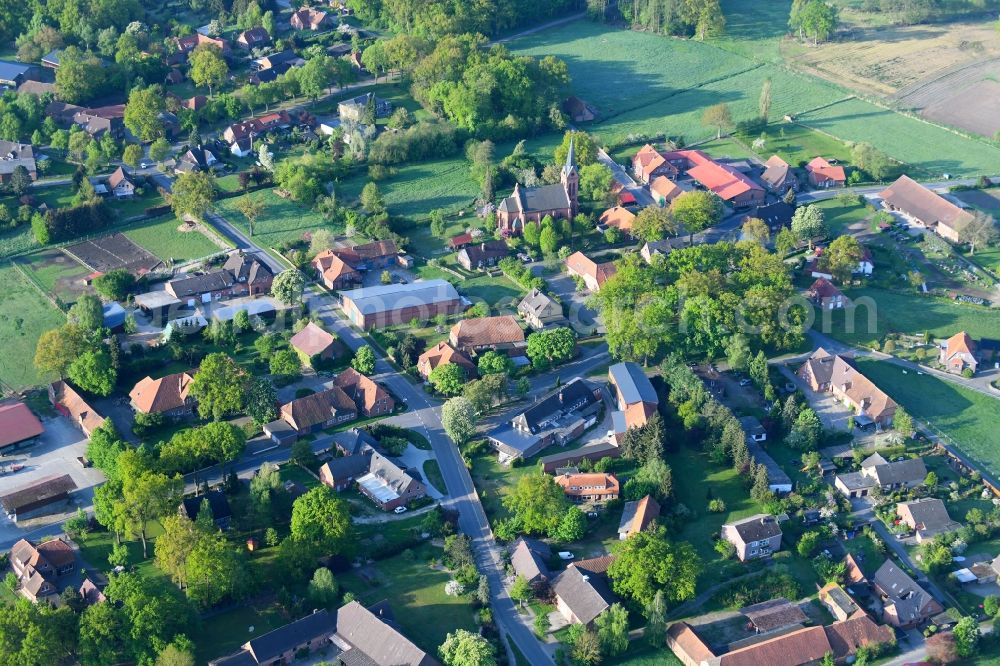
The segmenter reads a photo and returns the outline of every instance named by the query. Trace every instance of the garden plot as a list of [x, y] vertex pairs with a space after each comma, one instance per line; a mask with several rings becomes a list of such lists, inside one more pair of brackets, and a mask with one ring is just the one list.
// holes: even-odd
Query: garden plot
[[105, 273], [113, 269], [123, 268], [137, 274], [148, 272], [162, 264], [161, 260], [134, 242], [122, 233], [115, 233], [107, 236], [81, 242], [67, 247], [66, 251], [79, 260], [93, 271]]
[[72, 305], [83, 294], [94, 293], [93, 288], [86, 283], [86, 277], [92, 272], [89, 268], [70, 256], [57, 249], [46, 249], [16, 260], [20, 267], [46, 291], [66, 306]]

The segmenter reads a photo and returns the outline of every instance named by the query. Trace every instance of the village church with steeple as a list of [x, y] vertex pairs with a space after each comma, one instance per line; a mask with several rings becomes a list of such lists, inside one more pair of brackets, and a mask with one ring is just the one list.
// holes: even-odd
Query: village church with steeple
[[573, 139], [571, 139], [566, 161], [561, 171], [560, 183], [536, 187], [526, 187], [516, 184], [512, 194], [501, 201], [497, 209], [498, 228], [503, 236], [520, 235], [528, 222], [539, 224], [547, 214], [555, 219], [572, 219], [578, 211], [578, 198], [579, 176], [576, 164]]

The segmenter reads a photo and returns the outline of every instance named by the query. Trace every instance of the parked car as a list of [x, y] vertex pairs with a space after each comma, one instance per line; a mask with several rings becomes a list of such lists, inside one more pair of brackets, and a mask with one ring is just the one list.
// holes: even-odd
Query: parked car
[[558, 554], [559, 558], [563, 560], [571, 560], [575, 558], [574, 554], [568, 551], [559, 551]]
[[401, 514], [407, 511], [407, 507], [403, 506], [399, 506], [394, 509], [394, 513], [397, 514]]
[[750, 385], [752, 382], [752, 380], [748, 378], [744, 378], [739, 381], [739, 386], [744, 387]]

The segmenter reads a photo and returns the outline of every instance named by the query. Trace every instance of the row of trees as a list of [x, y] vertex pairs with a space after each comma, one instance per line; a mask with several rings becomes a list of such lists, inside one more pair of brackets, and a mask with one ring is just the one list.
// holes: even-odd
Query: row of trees
[[596, 20], [616, 22], [623, 21], [634, 29], [676, 36], [694, 37], [704, 39], [723, 34], [725, 27], [725, 17], [722, 11], [719, 0], [619, 0], [615, 3], [608, 0], [587, 0], [588, 13]]

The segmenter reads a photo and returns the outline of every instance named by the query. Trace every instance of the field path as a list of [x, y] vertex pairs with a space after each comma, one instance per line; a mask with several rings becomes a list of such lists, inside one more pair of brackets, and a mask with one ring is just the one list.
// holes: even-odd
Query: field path
[[488, 43], [488, 46], [504, 43], [518, 39], [522, 37], [555, 27], [563, 24], [571, 22], [586, 16], [586, 12], [582, 11], [577, 13], [562, 17], [533, 27], [517, 33], [494, 40]]

